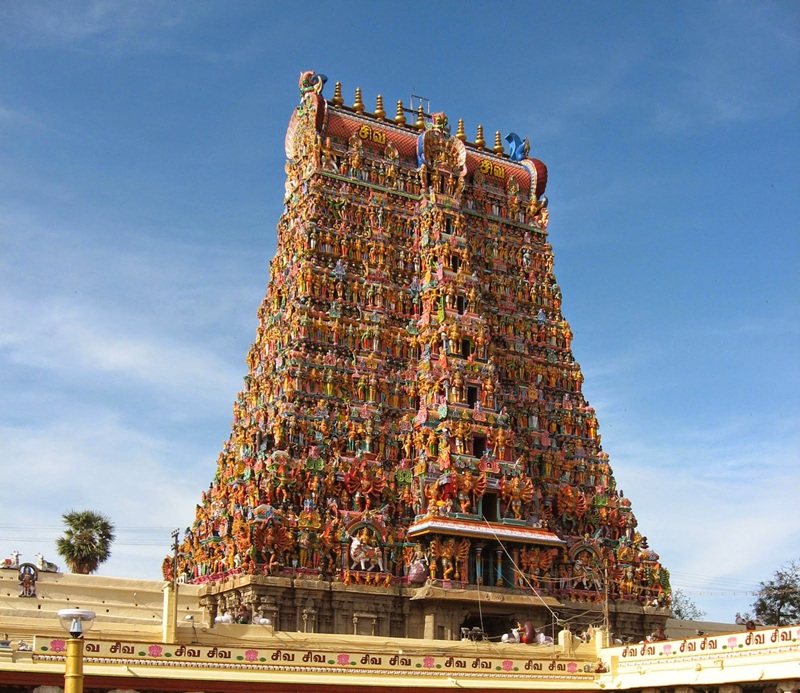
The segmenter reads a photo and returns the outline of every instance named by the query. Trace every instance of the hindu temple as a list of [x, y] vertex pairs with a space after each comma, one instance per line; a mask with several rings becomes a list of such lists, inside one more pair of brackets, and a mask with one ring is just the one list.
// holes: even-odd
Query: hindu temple
[[572, 329], [563, 315], [548, 230], [547, 167], [531, 155], [530, 141], [511, 132], [488, 145], [481, 125], [470, 142], [460, 119], [453, 134], [446, 114], [397, 101], [395, 115], [387, 114], [381, 95], [369, 113], [357, 88], [353, 105], [346, 105], [338, 82], [330, 99], [323, 95], [326, 77], [307, 71], [300, 76], [300, 98], [285, 135], [285, 207], [277, 226], [277, 245], [242, 388], [234, 401], [232, 431], [218, 458], [216, 470], [173, 557], [164, 560], [164, 577], [200, 586], [200, 601], [210, 620], [268, 618], [276, 630], [439, 639], [496, 638], [516, 622], [533, 621], [543, 632], [580, 631], [592, 623], [606, 622], [612, 631], [643, 635], [663, 625], [669, 613], [669, 575], [639, 529], [630, 503], [617, 484], [602, 444], [596, 413], [582, 394], [582, 372], [572, 353]]

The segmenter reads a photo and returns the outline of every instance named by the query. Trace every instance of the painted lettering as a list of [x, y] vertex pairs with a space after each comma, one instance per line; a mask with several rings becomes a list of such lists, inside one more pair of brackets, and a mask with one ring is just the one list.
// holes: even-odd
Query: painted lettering
[[100, 649], [100, 648], [99, 644], [93, 643], [86, 643], [85, 647], [85, 651], [88, 653], [99, 653]]
[[187, 648], [186, 645], [181, 645], [175, 652], [175, 657], [200, 657], [200, 650], [196, 648]]
[[480, 171], [484, 174], [493, 176], [499, 178], [505, 178], [505, 170], [503, 166], [492, 162], [488, 160], [482, 160], [479, 166]]
[[758, 645], [766, 643], [765, 633], [755, 633], [751, 631], [747, 636], [744, 643], [746, 645]]
[[280, 650], [276, 650], [271, 657], [272, 661], [294, 661], [295, 657], [294, 653], [284, 652]]
[[454, 657], [450, 657], [445, 661], [444, 666], [450, 668], [466, 668], [467, 664], [466, 660], [460, 659], [455, 659]]
[[321, 654], [308, 651], [303, 657], [302, 661], [308, 663], [325, 663], [325, 656]]
[[360, 139], [374, 142], [381, 145], [386, 145], [386, 136], [385, 132], [371, 128], [369, 125], [365, 124], [359, 128], [358, 135]]
[[131, 645], [123, 645], [118, 640], [110, 649], [110, 653], [115, 654], [115, 653], [126, 654], [134, 654], [134, 647]]

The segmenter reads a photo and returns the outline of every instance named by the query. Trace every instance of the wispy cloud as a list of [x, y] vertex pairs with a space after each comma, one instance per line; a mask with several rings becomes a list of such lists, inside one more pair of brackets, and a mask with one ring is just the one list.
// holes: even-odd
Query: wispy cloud
[[150, 333], [136, 332], [121, 315], [106, 314], [58, 299], [41, 303], [1, 301], [0, 306], [0, 345], [11, 365], [26, 366], [73, 378], [111, 374], [167, 390], [186, 390], [191, 388], [195, 393], [206, 392], [213, 396], [222, 393], [235, 377], [233, 368], [203, 344], [177, 343], [167, 334], [160, 333], [154, 328]]
[[[54, 46], [83, 52], [116, 55], [144, 53], [186, 56], [203, 62], [240, 64], [249, 62], [271, 50], [274, 43], [285, 37], [291, 27], [282, 20], [276, 20], [267, 32], [255, 32], [224, 47], [201, 42], [189, 46], [179, 39], [182, 33], [190, 32], [209, 15], [219, 11], [219, 6], [198, 0], [190, 5], [146, 0], [133, 3], [122, 0], [87, 0], [65, 3], [54, 0], [30, 0], [23, 3], [8, 3], [0, 8], [0, 24], [5, 24], [5, 33], [19, 43], [35, 47]], [[222, 11], [228, 15], [233, 8], [227, 7]]]
[[[673, 420], [664, 423], [663, 427], [637, 434], [629, 428], [622, 435], [614, 434], [615, 444], [609, 448], [617, 479], [631, 499], [642, 529], [667, 567], [674, 563], [682, 566], [682, 572], [703, 576], [721, 575], [752, 583], [766, 578], [774, 567], [800, 552], [800, 517], [791, 511], [796, 503], [796, 489], [800, 487], [800, 426], [796, 416], [776, 419], [768, 415], [749, 420], [739, 415], [720, 412], [717, 419], [703, 422], [686, 421], [681, 427]], [[693, 583], [691, 578], [681, 578], [684, 585]]]
[[[657, 100], [652, 115], [652, 124], [658, 131], [673, 132], [765, 120], [787, 114], [800, 106], [798, 71], [800, 52], [797, 36], [800, 20], [796, 7], [788, 4], [711, 3], [703, 6], [706, 21], [690, 27], [680, 52], [668, 57], [675, 75], [674, 88]], [[708, 30], [709, 23], [716, 28], [712, 34]]]
[[[162, 410], [166, 419], [189, 418], [194, 407], [201, 409], [229, 400], [239, 387], [245, 370], [244, 357], [255, 332], [255, 314], [261, 283], [229, 282], [241, 260], [239, 251], [143, 237], [133, 240], [121, 233], [112, 237], [81, 236], [58, 230], [8, 234], [0, 244], [5, 290], [0, 297], [0, 361], [4, 382], [16, 381], [17, 388], [7, 388], [2, 398], [11, 411], [19, 410], [20, 401], [33, 402], [37, 392], [44, 398], [62, 392], [89, 394], [93, 388], [108, 395], [128, 388]], [[230, 344], [238, 344], [237, 361], [229, 361]], [[249, 317], [241, 312], [241, 305], [252, 305]]]
[[4, 132], [9, 133], [15, 130], [22, 129], [32, 129], [41, 130], [45, 128], [43, 121], [36, 116], [29, 113], [24, 110], [7, 107], [0, 105], [0, 133]]
[[118, 0], [88, 0], [66, 4], [55, 0], [34, 0], [30, 2], [5, 4], [0, 12], [8, 33], [14, 32], [16, 39], [34, 44], [51, 43], [62, 45], [96, 39], [106, 41], [108, 46], [113, 42], [146, 45], [146, 35], [153, 30], [174, 28], [183, 22], [187, 14], [185, 6], [148, 1], [133, 3], [122, 2]]
[[[213, 453], [199, 443], [165, 436], [158, 437], [122, 423], [113, 412], [100, 408], [89, 411], [64, 412], [58, 421], [41, 421], [29, 426], [0, 426], [0, 458], [17, 461], [26, 471], [0, 487], [0, 502], [6, 513], [6, 523], [12, 518], [22, 527], [15, 532], [24, 540], [34, 529], [34, 541], [23, 549], [30, 553], [39, 550], [49, 554], [49, 560], [55, 560], [53, 542], [61, 532], [61, 514], [71, 509], [93, 509], [106, 513], [119, 528], [152, 528], [146, 535], [152, 544], [158, 528], [189, 525], [201, 489], [206, 486], [212, 475]], [[137, 565], [136, 550], [112, 551], [112, 559], [103, 570], [106, 574], [158, 577], [159, 557], [168, 549], [169, 535], [164, 533], [163, 544], [140, 549], [148, 558]], [[37, 508], [36, 518], [28, 514], [34, 501]], [[132, 541], [131, 537], [122, 536], [121, 541]]]

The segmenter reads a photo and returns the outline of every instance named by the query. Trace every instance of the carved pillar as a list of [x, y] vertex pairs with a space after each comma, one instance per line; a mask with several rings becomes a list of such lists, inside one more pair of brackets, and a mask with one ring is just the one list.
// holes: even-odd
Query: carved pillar
[[317, 610], [313, 601], [309, 599], [303, 608], [300, 614], [300, 620], [302, 624], [302, 632], [307, 633], [317, 633]]
[[496, 577], [495, 586], [499, 587], [503, 587], [502, 561], [502, 556], [503, 552], [501, 547], [496, 549]]
[[475, 554], [476, 558], [476, 585], [483, 585], [482, 557], [483, 547], [482, 545], [477, 545]]
[[278, 606], [274, 597], [260, 597], [257, 613], [258, 612], [262, 618], [266, 618], [270, 620], [273, 627], [273, 631], [281, 630], [280, 615], [280, 611]]

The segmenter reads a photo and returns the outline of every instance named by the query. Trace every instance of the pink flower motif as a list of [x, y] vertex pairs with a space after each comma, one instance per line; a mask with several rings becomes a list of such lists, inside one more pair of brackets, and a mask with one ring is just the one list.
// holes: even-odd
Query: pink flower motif
[[348, 654], [339, 654], [337, 658], [337, 663], [340, 665], [349, 665], [350, 663], [350, 655]]
[[510, 660], [504, 660], [502, 663], [502, 669], [505, 671], [511, 671], [513, 668], [513, 662]]
[[569, 673], [573, 673], [577, 672], [578, 667], [576, 663], [574, 662], [569, 662], [567, 665], [567, 670]]
[[52, 652], [57, 653], [64, 652], [66, 648], [65, 640], [61, 639], [56, 639], [51, 641], [50, 648]]
[[735, 649], [737, 646], [737, 637], [734, 636], [730, 636], [727, 641], [728, 645], [731, 649]]
[[663, 652], [666, 656], [667, 655], [671, 654], [672, 648], [671, 644], [667, 644], [663, 646]]
[[435, 664], [435, 661], [433, 657], [425, 657], [423, 660], [423, 667], [428, 668], [433, 668]]
[[258, 651], [251, 649], [245, 652], [245, 661], [252, 662], [257, 661], [258, 657]]
[[158, 657], [162, 656], [162, 647], [158, 645], [151, 645], [148, 649], [148, 655], [151, 657]]

